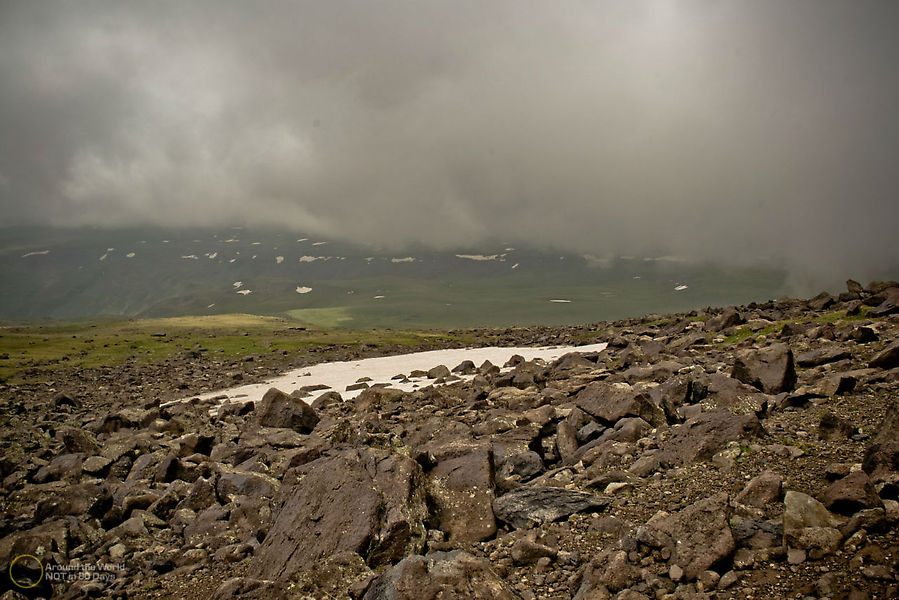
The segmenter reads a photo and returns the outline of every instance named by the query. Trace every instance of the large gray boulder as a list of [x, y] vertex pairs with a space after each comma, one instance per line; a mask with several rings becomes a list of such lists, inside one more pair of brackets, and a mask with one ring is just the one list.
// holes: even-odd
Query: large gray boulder
[[427, 513], [420, 466], [410, 458], [381, 450], [359, 448], [316, 460], [288, 472], [275, 499], [275, 518], [268, 534], [256, 553], [248, 571], [249, 576], [265, 579], [282, 580], [302, 571], [314, 568], [318, 561], [341, 552], [357, 552], [373, 567], [396, 561], [408, 554], [420, 551], [423, 545], [425, 530], [423, 523]]

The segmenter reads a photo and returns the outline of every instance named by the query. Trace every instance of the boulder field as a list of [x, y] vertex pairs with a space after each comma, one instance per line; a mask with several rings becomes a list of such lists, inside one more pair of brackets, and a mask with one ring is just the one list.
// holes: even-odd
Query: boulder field
[[[603, 352], [572, 352], [550, 363], [512, 358], [507, 365], [435, 365], [447, 383], [407, 392], [375, 386], [355, 397], [271, 389], [259, 403], [164, 402], [209, 384], [209, 367], [201, 356], [189, 365], [170, 366], [172, 387], [165, 388], [166, 368], [131, 365], [108, 370], [58, 371], [54, 380], [0, 385], [2, 412], [0, 568], [30, 582], [21, 555], [31, 555], [50, 571], [106, 565], [111, 576], [49, 581], [25, 591], [4, 578], [1, 599], [52, 597], [236, 599], [352, 598], [364, 600], [818, 598], [885, 599], [899, 596], [899, 285], [878, 281], [864, 287], [850, 280], [844, 293], [573, 327], [484, 330], [485, 339], [525, 344], [608, 342]], [[454, 382], [452, 372], [474, 376]]]

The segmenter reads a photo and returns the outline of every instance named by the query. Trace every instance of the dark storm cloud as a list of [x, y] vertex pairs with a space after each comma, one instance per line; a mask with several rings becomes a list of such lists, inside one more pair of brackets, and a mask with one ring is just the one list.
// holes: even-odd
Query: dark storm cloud
[[6, 224], [264, 224], [388, 245], [416, 242], [445, 246], [495, 239], [525, 241], [596, 254], [664, 254], [745, 262], [780, 260], [809, 281], [850, 274], [860, 278], [897, 262], [895, 235], [899, 173], [899, 71], [895, 67], [899, 5], [893, 2], [407, 2], [4, 2], [0, 11], [0, 203]]

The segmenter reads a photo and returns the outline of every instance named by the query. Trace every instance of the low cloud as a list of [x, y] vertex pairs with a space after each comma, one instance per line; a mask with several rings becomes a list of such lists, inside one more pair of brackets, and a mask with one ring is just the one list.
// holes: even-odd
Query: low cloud
[[892, 116], [899, 103], [898, 40], [893, 31], [899, 12], [895, 3], [641, 2], [558, 5], [535, 2], [269, 2], [263, 7], [242, 2], [6, 2], [0, 10], [0, 129], [0, 206], [6, 224], [99, 225], [270, 225], [397, 248], [414, 243], [449, 249], [493, 239], [595, 254], [670, 255], [735, 262], [783, 264], [803, 286], [849, 276], [862, 279], [896, 267], [895, 228], [899, 220], [899, 122]]

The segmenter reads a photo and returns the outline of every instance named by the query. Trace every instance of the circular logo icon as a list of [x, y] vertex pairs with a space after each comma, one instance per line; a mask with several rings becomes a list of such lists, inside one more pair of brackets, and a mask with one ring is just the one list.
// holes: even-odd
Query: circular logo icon
[[[42, 581], [44, 574], [44, 567], [40, 560], [34, 555], [23, 554], [18, 556], [10, 563], [9, 572], [10, 579], [14, 585], [22, 589], [28, 589], [36, 587]], [[14, 572], [14, 568], [17, 563], [21, 563], [18, 570], [25, 572], [18, 574], [18, 581]], [[31, 574], [39, 570], [39, 575], [31, 582], [32, 579]], [[36, 565], [31, 564], [33, 561]]]

